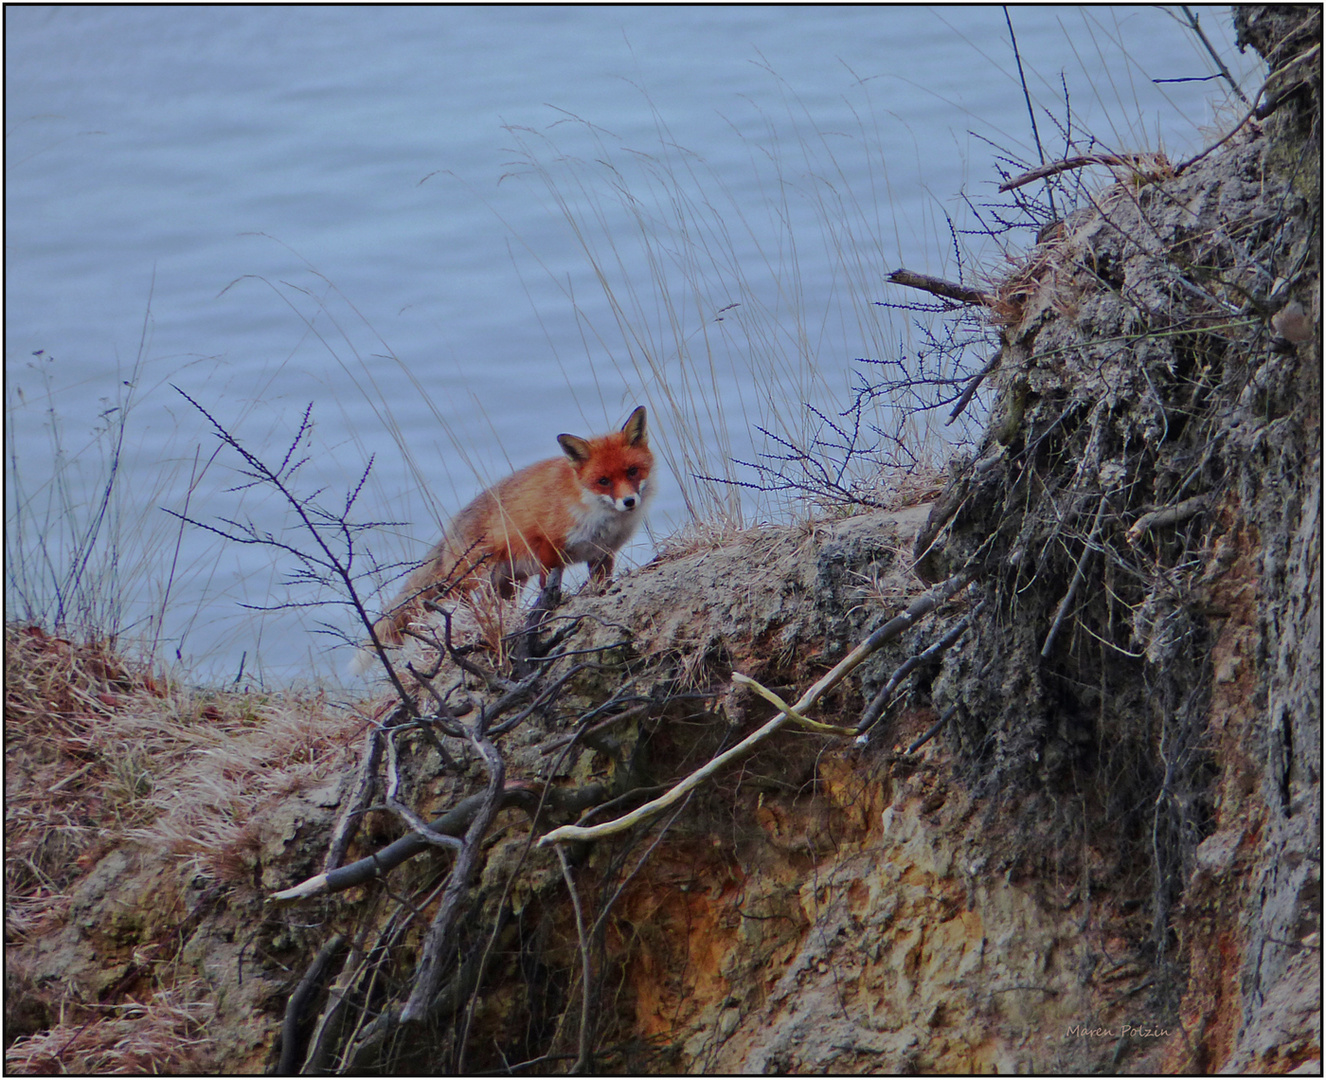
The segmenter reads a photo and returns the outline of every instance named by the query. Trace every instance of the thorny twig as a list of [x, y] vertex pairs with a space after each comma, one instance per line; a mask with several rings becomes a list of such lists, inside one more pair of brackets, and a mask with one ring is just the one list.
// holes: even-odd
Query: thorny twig
[[[294, 511], [318, 550], [309, 552], [249, 522], [241, 523], [222, 518], [227, 530], [169, 511], [173, 516], [236, 543], [257, 545], [282, 551], [296, 559], [302, 568], [295, 576], [322, 584], [337, 581], [348, 604], [368, 631], [370, 639], [402, 704], [408, 708], [411, 700], [386, 654], [374, 628], [375, 621], [360, 598], [353, 569], [355, 536], [384, 522], [350, 523], [349, 516], [374, 464], [371, 457], [357, 483], [348, 491], [343, 508], [331, 512], [315, 501], [319, 492], [303, 498], [295, 492], [290, 483], [306, 459], [292, 460], [310, 433], [312, 403], [306, 409], [281, 463], [273, 469], [248, 449], [236, 437], [181, 388], [174, 387], [210, 424], [217, 436], [243, 458], [246, 468], [240, 471], [248, 480], [245, 486], [268, 485], [277, 491]], [[329, 536], [337, 537], [346, 554], [333, 550]]]

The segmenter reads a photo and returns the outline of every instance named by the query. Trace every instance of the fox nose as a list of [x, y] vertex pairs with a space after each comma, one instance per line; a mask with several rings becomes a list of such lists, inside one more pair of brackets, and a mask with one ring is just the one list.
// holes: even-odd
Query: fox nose
[[624, 510], [633, 510], [636, 506], [638, 502], [638, 497], [633, 495], [629, 495], [622, 498], [621, 502]]

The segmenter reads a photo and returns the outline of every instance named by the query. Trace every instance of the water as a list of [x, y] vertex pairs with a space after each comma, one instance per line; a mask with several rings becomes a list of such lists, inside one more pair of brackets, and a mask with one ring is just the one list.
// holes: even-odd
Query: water
[[[646, 402], [655, 446], [667, 456], [652, 532], [666, 536], [703, 494], [690, 473], [718, 473], [769, 448], [756, 428], [809, 436], [801, 401], [843, 408], [856, 357], [898, 357], [914, 346], [915, 324], [872, 301], [905, 299], [882, 281], [897, 266], [957, 277], [947, 219], [973, 226], [962, 192], [981, 203], [998, 183], [990, 141], [1029, 163], [1036, 159], [1002, 9], [845, 7], [406, 8], [352, 7], [10, 7], [6, 9], [7, 554], [32, 599], [53, 593], [36, 552], [74, 545], [68, 524], [96, 519], [101, 468], [119, 416], [127, 417], [116, 492], [87, 572], [126, 598], [121, 620], [204, 677], [320, 675], [342, 663], [316, 625], [351, 626], [339, 609], [253, 611], [329, 595], [288, 580], [300, 564], [268, 546], [231, 543], [166, 511], [234, 532], [223, 518], [308, 549], [288, 506], [262, 489], [241, 490], [240, 460], [175, 388], [184, 391], [259, 458], [279, 464], [308, 404], [314, 410], [296, 490], [338, 502], [375, 457], [356, 512], [383, 525], [363, 539], [381, 562], [417, 557], [435, 538], [440, 520], [509, 468], [556, 453], [555, 434], [604, 432]], [[1074, 124], [1116, 150], [1166, 148], [1174, 159], [1207, 144], [1218, 83], [1151, 84], [1150, 79], [1211, 74], [1184, 27], [1158, 9], [1013, 8], [1021, 56], [1038, 106], [1064, 117], [1062, 74]], [[1202, 8], [1203, 26], [1251, 94], [1256, 69], [1232, 48], [1222, 13]], [[777, 500], [746, 500], [748, 517], [786, 513]], [[1044, 111], [1038, 119], [1050, 155], [1063, 144]], [[970, 238], [971, 255], [996, 265], [999, 251]], [[624, 561], [647, 561], [652, 541], [643, 536]], [[11, 584], [9, 615], [24, 611]]]

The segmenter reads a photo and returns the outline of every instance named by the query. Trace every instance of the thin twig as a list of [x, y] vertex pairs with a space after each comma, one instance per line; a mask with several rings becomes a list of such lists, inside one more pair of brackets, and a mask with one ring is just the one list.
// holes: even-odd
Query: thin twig
[[951, 425], [965, 409], [972, 399], [984, 379], [997, 367], [1003, 356], [1003, 350], [1001, 349], [995, 353], [978, 373], [969, 380], [957, 400], [948, 418], [945, 422], [945, 426]]
[[591, 983], [592, 975], [589, 941], [586, 936], [581, 904], [573, 880], [564, 847], [559, 845], [556, 849], [563, 876], [572, 900], [582, 962], [582, 1012], [579, 1035], [577, 1060], [569, 1071], [577, 1075], [589, 1071], [592, 1039]]
[[1186, 18], [1188, 27], [1197, 35], [1223, 78], [1228, 82], [1235, 94], [1246, 104], [1252, 105], [1200, 26], [1198, 16], [1192, 11], [1188, 5], [1180, 5], [1180, 9]]
[[1100, 527], [1102, 515], [1107, 501], [1105, 496], [1101, 496], [1097, 511], [1086, 542], [1084, 551], [1077, 564], [1074, 575], [1067, 592], [1059, 606], [1040, 654], [1042, 658], [1048, 658], [1059, 629], [1071, 606], [1084, 577], [1086, 567], [1091, 556], [1094, 552], [1095, 539]]
[[[1033, 135], [1041, 165], [1045, 165], [1045, 155], [1040, 138], [1034, 110], [1027, 85], [1019, 48], [1006, 4], [1003, 9], [1024, 95], [1024, 99], [1027, 107]], [[1051, 219], [1059, 217], [1055, 208], [1053, 190], [1047, 187], [1048, 202]]]
[[1102, 153], [1076, 156], [1047, 164], [1007, 181], [999, 187], [998, 191], [1002, 193], [1019, 188], [1027, 184], [1065, 172], [1094, 165], [1117, 166], [1125, 167], [1138, 171], [1145, 165], [1152, 164], [1154, 159], [1148, 155], [1118, 154], [1110, 154]]
[[1288, 96], [1298, 89], [1298, 85], [1289, 87], [1264, 100], [1267, 96], [1267, 91], [1273, 81], [1294, 65], [1320, 51], [1322, 45], [1318, 44], [1304, 53], [1292, 59], [1270, 75], [1257, 95], [1250, 110], [1227, 134], [1212, 145], [1179, 165], [1174, 170], [1176, 176], [1181, 174], [1194, 164], [1202, 160], [1228, 141], [1252, 119], [1264, 119], [1273, 113]]

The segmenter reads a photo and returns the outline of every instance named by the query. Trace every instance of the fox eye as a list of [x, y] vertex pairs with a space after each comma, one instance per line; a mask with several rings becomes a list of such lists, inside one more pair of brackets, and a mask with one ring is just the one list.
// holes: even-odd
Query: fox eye
[[611, 482], [609, 477], [603, 476], [598, 479], [597, 483], [602, 487], [609, 487]]
[[632, 466], [627, 469], [627, 476], [632, 479], [634, 479], [638, 476], [640, 469], [636, 466]]

